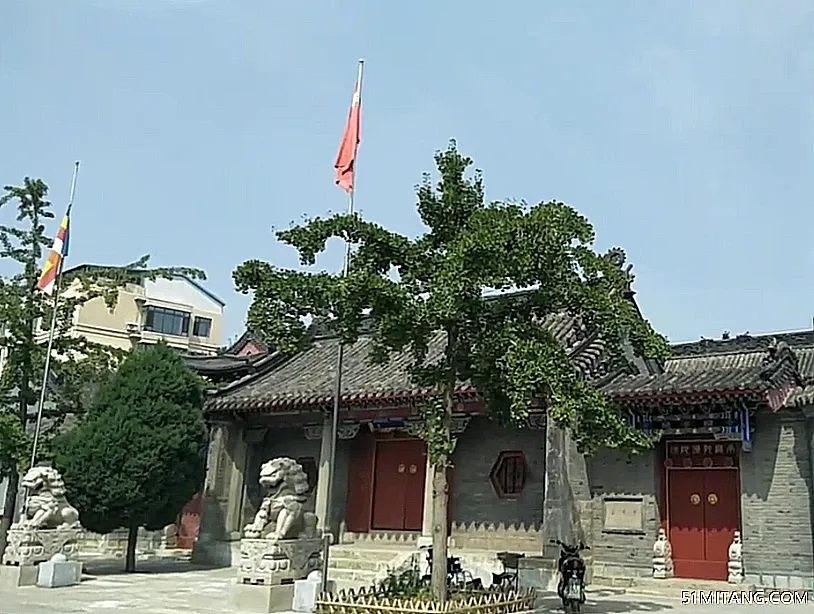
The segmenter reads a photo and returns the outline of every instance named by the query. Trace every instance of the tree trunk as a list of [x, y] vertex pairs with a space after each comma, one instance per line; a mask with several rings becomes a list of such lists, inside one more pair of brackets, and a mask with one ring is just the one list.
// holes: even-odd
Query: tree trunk
[[136, 572], [136, 551], [138, 535], [138, 526], [131, 526], [128, 530], [128, 535], [125, 564], [125, 572]]
[[8, 477], [7, 489], [5, 494], [2, 520], [0, 520], [0, 563], [7, 544], [7, 534], [9, 529], [13, 522], [17, 506], [17, 498], [19, 486], [19, 473], [15, 468]]
[[[433, 553], [431, 577], [431, 582], [433, 598], [441, 604], [447, 600], [447, 564], [448, 550], [447, 546], [448, 538], [448, 498], [449, 492], [447, 467], [450, 460], [446, 457], [442, 457], [433, 465], [432, 496], [432, 543]], [[451, 383], [447, 384], [445, 394], [445, 409], [443, 421], [443, 427], [450, 438], [450, 428], [451, 418], [454, 406], [454, 377]]]

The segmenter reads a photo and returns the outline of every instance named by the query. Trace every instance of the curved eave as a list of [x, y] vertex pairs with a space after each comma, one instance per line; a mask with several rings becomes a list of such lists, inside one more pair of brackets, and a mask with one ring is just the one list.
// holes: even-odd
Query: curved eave
[[[213, 398], [206, 403], [205, 410], [209, 412], [233, 411], [257, 413], [298, 412], [325, 409], [333, 404], [335, 397], [320, 395], [307, 397], [254, 399], [250, 398]], [[390, 392], [343, 395], [340, 400], [340, 404], [343, 409], [356, 409], [400, 405], [414, 405], [437, 394], [431, 389], [416, 389], [416, 390], [397, 393]], [[474, 401], [478, 398], [476, 390], [470, 386], [459, 386], [455, 393], [456, 402]]]

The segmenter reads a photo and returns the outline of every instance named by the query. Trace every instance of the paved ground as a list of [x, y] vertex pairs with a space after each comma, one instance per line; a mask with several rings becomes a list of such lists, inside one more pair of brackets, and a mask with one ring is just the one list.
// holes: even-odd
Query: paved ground
[[[6, 591], [0, 597], [0, 614], [109, 614], [127, 612], [134, 614], [221, 614], [236, 612], [232, 603], [232, 589], [235, 571], [231, 569], [200, 569], [185, 562], [171, 561], [142, 562], [140, 572], [133, 574], [123, 574], [121, 561], [107, 562], [96, 561], [87, 564], [87, 578], [81, 585], [59, 589], [45, 589], [29, 587]], [[668, 610], [677, 610], [687, 614], [737, 613], [741, 614], [809, 611], [810, 605], [684, 605], [680, 600], [631, 594], [620, 590], [601, 590], [591, 592], [584, 611], [589, 614], [614, 614], [660, 612], [671, 614]], [[540, 600], [540, 613], [554, 612], [559, 610], [556, 598], [544, 595]]]

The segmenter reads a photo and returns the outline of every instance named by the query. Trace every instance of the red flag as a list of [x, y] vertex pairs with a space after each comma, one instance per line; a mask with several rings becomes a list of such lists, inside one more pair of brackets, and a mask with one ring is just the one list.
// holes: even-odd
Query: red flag
[[335, 180], [336, 184], [348, 193], [352, 192], [354, 187], [354, 169], [358, 146], [360, 142], [361, 114], [361, 68], [360, 75], [356, 83], [347, 121], [335, 163], [336, 176]]

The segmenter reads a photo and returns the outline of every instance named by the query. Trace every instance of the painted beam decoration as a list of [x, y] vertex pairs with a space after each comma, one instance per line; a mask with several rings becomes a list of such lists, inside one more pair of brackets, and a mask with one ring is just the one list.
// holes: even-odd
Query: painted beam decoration
[[665, 405], [657, 408], [639, 408], [630, 411], [630, 419], [633, 425], [641, 429], [648, 434], [658, 436], [708, 435], [716, 438], [746, 442], [751, 442], [754, 432], [754, 410], [750, 408], [732, 408], [724, 406], [714, 407], [710, 412], [703, 406], [680, 405], [676, 406]]

